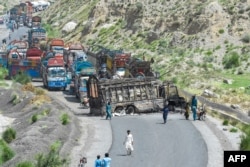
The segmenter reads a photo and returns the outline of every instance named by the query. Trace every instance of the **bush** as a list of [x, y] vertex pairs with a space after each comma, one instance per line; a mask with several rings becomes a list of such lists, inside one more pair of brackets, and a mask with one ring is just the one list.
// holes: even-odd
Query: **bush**
[[31, 82], [31, 77], [26, 74], [22, 72], [18, 72], [18, 74], [13, 77], [14, 80], [19, 83], [23, 84], [23, 85], [28, 83]]
[[12, 104], [16, 105], [17, 104], [20, 102], [20, 98], [18, 94], [14, 93], [11, 95], [11, 100]]
[[249, 134], [245, 136], [241, 136], [240, 150], [248, 150], [249, 152], [250, 148], [250, 134]]
[[34, 114], [31, 119], [32, 123], [33, 123], [37, 122], [38, 118], [38, 115], [36, 114]]
[[236, 133], [238, 130], [236, 128], [232, 128], [231, 127], [230, 132]]
[[224, 32], [224, 29], [220, 29], [219, 32], [221, 34], [225, 33]]
[[26, 161], [24, 162], [19, 163], [16, 167], [33, 167], [35, 166], [31, 163], [33, 162]]
[[13, 151], [9, 148], [7, 144], [4, 140], [0, 139], [0, 165], [1, 165], [7, 161], [14, 157], [15, 154], [14, 151]]
[[233, 52], [228, 55], [225, 55], [223, 58], [223, 64], [225, 69], [229, 69], [234, 67], [238, 67], [240, 65], [240, 61], [239, 56], [237, 52]]
[[15, 129], [9, 128], [7, 129], [3, 132], [2, 137], [5, 142], [10, 143], [16, 138], [16, 131], [14, 130]]
[[222, 124], [226, 126], [230, 125], [229, 124], [229, 120], [224, 120]]
[[62, 167], [62, 166], [67, 164], [67, 160], [66, 159], [62, 159], [60, 158], [58, 148], [60, 145], [59, 146], [57, 142], [56, 144], [52, 145], [50, 149], [50, 151], [47, 155], [41, 154], [39, 154], [37, 158], [37, 162], [36, 167]]
[[8, 74], [8, 70], [6, 68], [0, 67], [0, 80], [4, 79]]
[[69, 123], [69, 117], [67, 113], [64, 113], [61, 117], [62, 124], [65, 125]]

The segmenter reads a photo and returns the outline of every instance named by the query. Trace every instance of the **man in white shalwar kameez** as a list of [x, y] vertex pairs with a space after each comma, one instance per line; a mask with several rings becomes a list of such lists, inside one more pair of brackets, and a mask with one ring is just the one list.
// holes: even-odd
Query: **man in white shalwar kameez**
[[127, 155], [131, 155], [133, 150], [134, 150], [133, 145], [133, 136], [130, 132], [130, 130], [127, 130], [127, 137], [126, 135], [125, 140], [123, 144], [125, 144], [125, 147], [127, 151]]

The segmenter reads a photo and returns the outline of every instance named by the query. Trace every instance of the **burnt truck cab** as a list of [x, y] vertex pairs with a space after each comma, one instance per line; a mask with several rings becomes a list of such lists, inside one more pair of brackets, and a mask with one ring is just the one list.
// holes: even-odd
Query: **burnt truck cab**
[[182, 109], [186, 106], [186, 102], [187, 103], [185, 98], [180, 96], [178, 90], [177, 86], [170, 82], [166, 82], [166, 80], [159, 89], [159, 92], [164, 99], [165, 99], [165, 104], [168, 103], [168, 105], [171, 111], [175, 111], [175, 108], [178, 107]]

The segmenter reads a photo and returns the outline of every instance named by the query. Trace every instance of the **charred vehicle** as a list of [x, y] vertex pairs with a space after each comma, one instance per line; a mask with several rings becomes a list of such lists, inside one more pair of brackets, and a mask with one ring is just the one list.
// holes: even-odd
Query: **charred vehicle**
[[146, 78], [140, 79], [136, 78], [114, 79], [112, 80], [108, 79], [104, 79], [98, 80], [95, 76], [91, 76], [88, 81], [88, 85], [87, 86], [89, 98], [90, 112], [93, 114], [103, 114], [105, 111], [106, 102], [110, 101], [112, 108], [112, 112], [121, 113], [124, 109], [127, 114], [146, 112], [155, 112], [159, 111], [163, 107], [165, 100], [159, 93], [159, 88], [162, 83], [154, 78]]

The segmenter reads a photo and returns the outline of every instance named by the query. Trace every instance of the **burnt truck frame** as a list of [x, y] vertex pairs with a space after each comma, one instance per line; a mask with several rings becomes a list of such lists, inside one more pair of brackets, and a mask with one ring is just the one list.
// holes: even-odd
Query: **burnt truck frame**
[[135, 78], [113, 79], [112, 80], [108, 79], [98, 80], [95, 76], [91, 76], [88, 81], [88, 92], [90, 108], [90, 113], [96, 115], [103, 115], [105, 112], [106, 103], [109, 101], [111, 103], [112, 111], [113, 112], [119, 113], [125, 110], [126, 114], [138, 113], [145, 112], [157, 112], [163, 108], [165, 100], [159, 93], [159, 88], [161, 84], [160, 81], [153, 78], [145, 78], [141, 79]]

